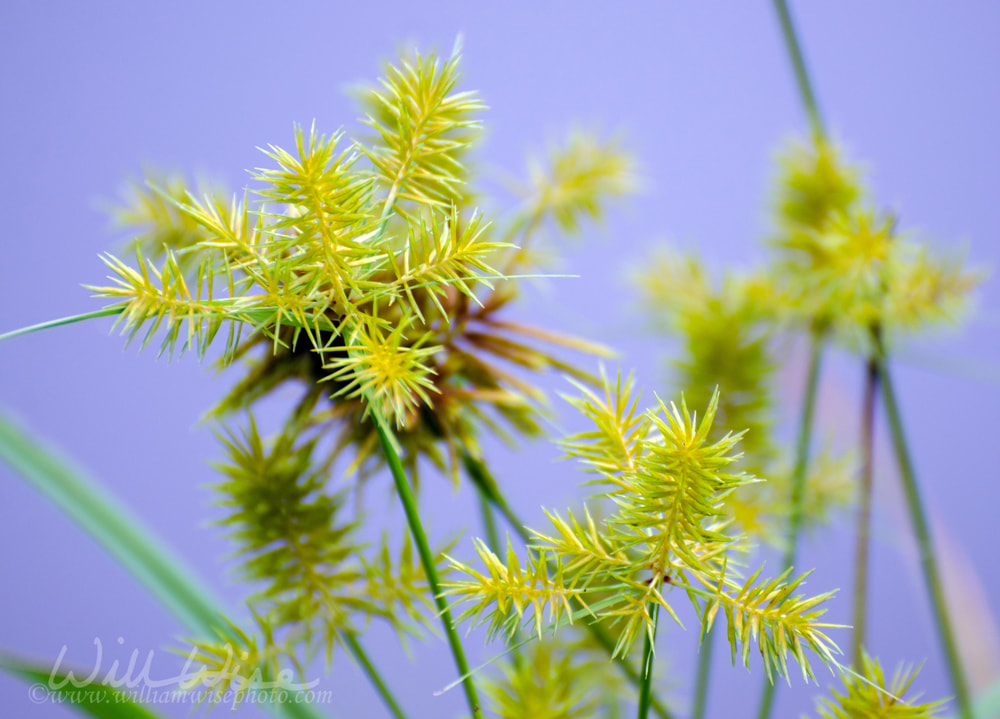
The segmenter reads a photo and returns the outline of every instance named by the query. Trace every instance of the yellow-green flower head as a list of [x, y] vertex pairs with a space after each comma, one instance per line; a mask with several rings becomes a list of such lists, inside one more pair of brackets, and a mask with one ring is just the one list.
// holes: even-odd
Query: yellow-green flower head
[[680, 624], [672, 599], [686, 597], [701, 620], [703, 633], [709, 631], [717, 616], [724, 618], [734, 662], [739, 653], [744, 663], [759, 652], [768, 677], [788, 675], [787, 655], [792, 654], [807, 679], [813, 675], [804, 649], [809, 648], [823, 663], [832, 663], [835, 645], [824, 632], [834, 626], [821, 620], [829, 593], [807, 598], [798, 592], [806, 576], [791, 577], [790, 570], [773, 579], [762, 579], [760, 569], [744, 580], [729, 568], [730, 555], [742, 547], [742, 539], [728, 534], [724, 499], [759, 480], [731, 470], [740, 457], [738, 446], [743, 432], [710, 439], [720, 397], [716, 391], [702, 415], [691, 412], [682, 398], [680, 407], [659, 401], [649, 411], [638, 411], [638, 396], [620, 375], [615, 383], [606, 380], [601, 393], [582, 387], [582, 396], [569, 399], [593, 424], [588, 430], [566, 438], [561, 445], [587, 469], [588, 483], [603, 485], [591, 499], [611, 499], [616, 510], [599, 522], [585, 505], [582, 514], [545, 512], [551, 526], [546, 530], [529, 529], [534, 538], [522, 559], [508, 542], [505, 560], [478, 540], [475, 546], [481, 570], [450, 557], [456, 577], [442, 585], [455, 604], [464, 606], [459, 622], [487, 623], [491, 635], [511, 636], [520, 628], [531, 628], [541, 640], [545, 629], [584, 618], [588, 622], [599, 621], [616, 636], [614, 655], [626, 655], [639, 637], [652, 634], [655, 621], [650, 609], [654, 604]]
[[769, 382], [774, 363], [767, 348], [773, 333], [775, 303], [770, 294], [769, 282], [755, 274], [747, 275], [728, 274], [721, 282], [713, 283], [703, 263], [694, 256], [684, 257], [663, 248], [647, 261], [636, 277], [643, 295], [645, 311], [656, 328], [677, 337], [681, 343], [679, 356], [671, 363], [674, 383], [696, 407], [707, 405], [717, 387], [722, 391], [715, 427], [716, 436], [747, 430], [744, 446], [744, 470], [757, 473], [769, 455]]
[[904, 698], [919, 671], [902, 667], [888, 680], [877, 659], [864, 655], [859, 673], [843, 673], [843, 691], [831, 690], [830, 698], [824, 698], [819, 708], [819, 716], [825, 719], [853, 719], [857, 717], [877, 717], [883, 719], [932, 719], [938, 715], [945, 702], [940, 701], [925, 703], [919, 702], [919, 695], [911, 699]]
[[779, 157], [780, 172], [777, 185], [776, 208], [779, 224], [786, 233], [795, 233], [806, 230], [822, 230], [831, 218], [849, 211], [864, 194], [859, 171], [845, 163], [839, 150], [829, 142], [807, 143], [796, 141], [789, 144]]
[[529, 163], [528, 210], [526, 219], [531, 223], [539, 222], [547, 216], [554, 220], [565, 233], [578, 231], [581, 218], [588, 216], [599, 220], [608, 198], [622, 197], [635, 191], [638, 184], [634, 158], [614, 140], [604, 140], [590, 133], [576, 131], [570, 135], [567, 144], [551, 148], [547, 164], [536, 158]]
[[456, 471], [460, 454], [477, 454], [476, 437], [481, 426], [496, 434], [539, 434], [537, 401], [543, 397], [522, 375], [553, 368], [584, 377], [556, 355], [556, 347], [608, 354], [594, 345], [515, 323], [504, 315], [518, 288], [513, 275], [534, 271], [523, 248], [538, 225], [550, 221], [571, 229], [585, 216], [599, 216], [606, 200], [628, 190], [632, 160], [612, 144], [579, 134], [533, 171], [529, 192], [509, 223], [492, 222], [472, 204], [470, 149], [481, 133], [482, 102], [476, 92], [459, 89], [459, 55], [446, 59], [415, 53], [388, 67], [379, 84], [365, 93], [363, 125], [374, 131], [362, 140], [297, 128], [292, 150], [271, 145], [264, 151], [272, 166], [254, 171], [255, 189], [228, 201], [216, 193], [200, 199], [178, 182], [138, 195], [120, 221], [141, 230], [136, 267], [108, 255], [112, 285], [93, 289], [120, 304], [120, 324], [130, 337], [146, 327], [145, 342], [160, 331], [163, 351], [194, 349], [200, 354], [222, 344], [222, 364], [246, 358], [244, 377], [212, 413], [221, 415], [248, 407], [288, 381], [304, 382], [307, 390], [292, 414], [311, 417], [311, 426], [333, 430], [335, 449], [356, 448], [354, 466], [366, 465], [377, 442], [370, 416], [373, 412], [400, 431], [404, 459], [415, 467], [418, 455]]
[[783, 257], [778, 267], [777, 284], [785, 288], [789, 303], [788, 314], [794, 321], [820, 328], [829, 328], [851, 346], [865, 346], [873, 337], [920, 331], [930, 324], [956, 320], [967, 303], [969, 293], [980, 281], [978, 274], [966, 271], [956, 259], [932, 257], [927, 249], [897, 232], [895, 218], [890, 215], [880, 215], [871, 210], [859, 210], [834, 216], [824, 229], [793, 235], [781, 242]]
[[862, 203], [865, 194], [858, 170], [847, 164], [834, 146], [823, 140], [810, 143], [794, 142], [781, 156], [775, 204], [779, 258], [771, 278], [771, 298], [787, 319], [801, 326], [833, 330], [845, 343], [858, 348], [900, 333], [921, 331], [928, 325], [957, 319], [981, 277], [963, 269], [958, 259], [934, 257], [924, 248], [897, 232], [895, 217], [870, 210]]
[[568, 639], [562, 633], [526, 645], [522, 650], [526, 656], [501, 665], [502, 676], [486, 681], [484, 689], [492, 705], [493, 713], [501, 719], [571, 719], [577, 717], [614, 717], [619, 695], [625, 693], [619, 673], [607, 671], [608, 661], [606, 652], [584, 636]]
[[879, 218], [869, 211], [851, 215], [840, 214], [833, 218], [824, 230], [795, 235], [783, 243], [788, 255], [785, 265], [796, 311], [803, 312], [823, 325], [843, 322], [846, 316], [852, 322], [868, 326], [878, 321], [879, 306], [884, 295], [887, 264], [893, 258], [893, 221], [889, 218]]

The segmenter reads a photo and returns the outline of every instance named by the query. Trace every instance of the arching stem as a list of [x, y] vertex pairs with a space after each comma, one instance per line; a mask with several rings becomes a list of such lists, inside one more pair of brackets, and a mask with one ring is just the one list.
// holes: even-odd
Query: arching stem
[[813, 134], [816, 140], [821, 140], [825, 137], [825, 133], [806, 63], [804, 58], [791, 15], [785, 0], [774, 0], [774, 4], [782, 31], [783, 38], [791, 61], [799, 93], [806, 109]]
[[961, 719], [973, 719], [973, 715], [967, 681], [963, 669], [946, 604], [937, 558], [929, 524], [917, 481], [897, 402], [894, 387], [884, 358], [878, 357], [877, 364], [881, 377], [882, 395], [889, 427], [910, 517], [912, 523], [927, 592], [945, 657]]
[[391, 691], [382, 679], [378, 671], [372, 664], [367, 654], [353, 633], [345, 632], [342, 636], [346, 647], [378, 694], [384, 705], [395, 719], [406, 719], [406, 716]]
[[416, 501], [401, 462], [392, 431], [381, 417], [373, 411], [376, 427], [383, 452], [392, 474], [399, 497], [403, 506], [409, 528], [420, 557], [459, 675], [464, 678], [462, 684], [471, 714], [476, 719], [484, 719], [477, 692], [462, 645], [446, 600], [442, 595], [439, 576], [420, 516]]

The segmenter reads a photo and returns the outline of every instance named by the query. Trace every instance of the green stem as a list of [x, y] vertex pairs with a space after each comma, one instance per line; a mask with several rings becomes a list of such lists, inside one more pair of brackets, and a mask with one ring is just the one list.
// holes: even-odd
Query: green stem
[[[616, 643], [614, 639], [610, 636], [605, 628], [598, 624], [591, 623], [585, 625], [593, 638], [609, 656], [613, 655]], [[632, 662], [623, 657], [613, 662], [627, 678], [637, 687], [641, 687], [643, 680], [640, 670], [635, 667]], [[673, 715], [656, 695], [652, 692], [650, 699], [652, 710], [662, 719], [674, 719]]]
[[855, 557], [853, 632], [853, 665], [858, 671], [862, 664], [862, 654], [865, 644], [870, 547], [873, 480], [874, 437], [876, 398], [880, 375], [877, 360], [873, 357], [867, 361], [865, 383], [862, 403], [861, 442], [862, 463], [859, 492]]
[[[531, 538], [525, 524], [510, 507], [485, 463], [467, 452], [462, 452], [461, 461], [481, 496], [485, 497], [507, 520], [526, 546], [531, 543]], [[613, 656], [616, 643], [604, 627], [596, 623], [583, 623], [593, 638], [609, 656]], [[618, 659], [614, 663], [634, 686], [640, 687], [643, 680], [639, 670], [628, 659]], [[662, 719], [673, 719], [673, 715], [654, 693], [650, 698], [652, 710]]]
[[878, 367], [882, 380], [882, 395], [897, 461], [916, 540], [927, 593], [930, 600], [939, 635], [944, 651], [961, 719], [972, 719], [973, 715], [967, 681], [965, 677], [949, 617], [937, 560], [930, 529], [907, 442], [891, 378], [883, 357], [878, 357]]
[[792, 478], [790, 516], [788, 538], [783, 564], [783, 571], [792, 568], [796, 561], [803, 519], [806, 479], [810, 455], [810, 447], [813, 430], [818, 392], [822, 350], [822, 340], [814, 335], [811, 342], [806, 384], [801, 411], [796, 448], [795, 461]]
[[391, 472], [415, 543], [456, 664], [459, 676], [464, 677], [462, 684], [472, 716], [479, 719], [483, 719], [484, 715], [481, 709], [476, 689], [469, 671], [469, 667], [447, 603], [443, 596], [435, 563], [419, 514], [417, 504], [406, 476], [398, 453], [392, 431], [381, 417], [372, 409], [382, 449]]
[[694, 700], [691, 719], [703, 719], [707, 708], [709, 679], [710, 675], [714, 642], [713, 639], [714, 635], [710, 632], [704, 636], [700, 646]]
[[795, 27], [785, 0], [774, 0], [775, 9], [778, 15], [785, 44], [791, 60], [799, 92], [806, 109], [814, 136], [817, 140], [821, 140], [825, 135], [824, 129], [806, 63], [797, 38]]
[[0, 341], [2, 341], [31, 333], [102, 317], [120, 314], [124, 311], [124, 305], [116, 305], [103, 309], [81, 314], [65, 317], [17, 329], [0, 335]]
[[647, 719], [651, 703], [651, 689], [655, 651], [655, 637], [657, 629], [658, 619], [659, 603], [653, 601], [650, 605], [652, 624], [652, 629], [647, 631], [644, 642], [642, 665], [642, 682], [640, 686], [637, 719]]
[[524, 524], [515, 514], [500, 491], [496, 482], [485, 463], [479, 458], [464, 450], [461, 455], [461, 460], [468, 476], [472, 481], [481, 497], [489, 501], [507, 520], [510, 525], [526, 544], [530, 543], [531, 538]]
[[[810, 346], [810, 356], [805, 389], [799, 422], [795, 459], [792, 480], [790, 513], [786, 549], [783, 564], [783, 571], [793, 567], [796, 559], [802, 523], [806, 478], [818, 390], [822, 350], [822, 338], [814, 333]], [[776, 684], [766, 679], [758, 713], [758, 719], [766, 719], [771, 715]]]
[[405, 715], [389, 689], [383, 681], [379, 673], [371, 663], [365, 651], [352, 632], [345, 632], [341, 635], [346, 647], [379, 695], [383, 703], [395, 719], [406, 719]]

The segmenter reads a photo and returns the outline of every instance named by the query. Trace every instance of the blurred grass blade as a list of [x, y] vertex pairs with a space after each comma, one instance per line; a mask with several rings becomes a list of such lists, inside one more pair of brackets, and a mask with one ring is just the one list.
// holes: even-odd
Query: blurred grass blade
[[82, 471], [65, 460], [55, 448], [42, 444], [26, 432], [6, 413], [0, 411], [0, 458], [44, 493], [74, 519], [133, 574], [190, 629], [206, 637], [215, 637], [218, 631], [227, 631], [228, 627], [219, 608], [221, 604], [196, 582], [180, 560], [159, 544], [131, 516], [130, 512]]
[[[973, 705], [973, 715], [975, 719], [995, 719], [1000, 716], [1000, 680], [997, 680], [991, 685], [980, 691]], [[953, 714], [943, 719], [959, 719], [958, 715]]]
[[[155, 539], [126, 508], [81, 469], [75, 466], [55, 448], [36, 439], [6, 413], [0, 409], [0, 458], [49, 497], [68, 515], [76, 521], [135, 576], [191, 631], [204, 638], [215, 638], [220, 635], [237, 639], [221, 608], [222, 604], [197, 580], [181, 560]], [[320, 714], [309, 704], [286, 703], [271, 705], [276, 713], [294, 719], [316, 719]]]
[[[99, 719], [159, 719], [159, 715], [153, 713], [131, 700], [128, 695], [114, 688], [97, 682], [89, 683], [79, 688], [67, 679], [66, 675], [57, 672], [53, 674], [50, 668], [22, 660], [0, 652], [0, 669], [20, 678], [34, 686], [41, 686], [48, 697], [55, 703], [70, 707], [81, 714]], [[61, 688], [54, 688], [50, 681], [51, 677], [60, 680]], [[39, 699], [44, 695], [39, 694]]]
[[977, 719], [987, 719], [1000, 717], [1000, 681], [997, 681], [987, 689], [981, 693], [979, 698], [974, 705], [974, 714]]

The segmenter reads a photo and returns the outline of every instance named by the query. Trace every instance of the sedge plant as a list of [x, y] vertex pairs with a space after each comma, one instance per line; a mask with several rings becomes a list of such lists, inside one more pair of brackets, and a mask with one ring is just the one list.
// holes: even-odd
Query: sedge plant
[[[249, 189], [232, 196], [161, 174], [135, 186], [115, 218], [130, 233], [129, 257], [104, 255], [111, 282], [89, 286], [106, 307], [5, 335], [111, 316], [126, 336], [170, 356], [188, 351], [225, 367], [232, 386], [207, 412], [221, 444], [214, 490], [248, 591], [245, 621], [230, 621], [119, 508], [3, 423], [2, 455], [62, 501], [62, 505], [130, 566], [188, 625], [202, 685], [246, 692], [262, 679], [305, 674], [313, 656], [351, 655], [392, 717], [409, 716], [363, 639], [372, 623], [385, 623], [402, 638], [446, 641], [470, 717], [547, 718], [620, 716], [625, 705], [640, 718], [682, 716], [683, 704], [665, 696], [655, 640], [665, 624], [694, 621], [703, 648], [692, 713], [705, 715], [711, 637], [723, 633], [732, 658], [767, 679], [814, 678], [816, 666], [841, 672], [844, 687], [822, 703], [819, 716], [933, 716], [940, 706], [903, 698], [915, 674], [903, 671], [887, 683], [879, 663], [863, 652], [863, 609], [854, 631], [855, 664], [841, 665], [839, 645], [848, 630], [823, 618], [836, 592], [794, 566], [801, 529], [827, 521], [849, 503], [851, 458], [810, 452], [823, 344], [838, 340], [860, 349], [872, 371], [865, 407], [868, 437], [879, 378], [919, 537], [931, 546], [884, 358], [897, 333], [949, 316], [976, 282], [958, 263], [940, 263], [899, 235], [894, 218], [873, 211], [858, 180], [826, 138], [786, 7], [776, 3], [813, 126], [811, 141], [791, 151], [782, 167], [775, 260], [764, 270], [713, 280], [701, 260], [664, 252], [641, 278], [647, 301], [684, 342], [673, 391], [644, 405], [633, 380], [590, 370], [594, 358], [612, 354], [597, 343], [517, 322], [510, 315], [523, 280], [549, 273], [543, 240], [552, 233], [571, 234], [637, 185], [634, 161], [616, 142], [579, 132], [530, 165], [513, 209], [500, 213], [477, 186], [473, 158], [485, 103], [459, 83], [460, 56], [406, 54], [360, 95], [363, 115], [356, 133], [296, 127], [291, 148], [270, 145]], [[484, 436], [529, 440], [544, 435], [544, 396], [531, 375], [560, 372], [573, 384], [567, 400], [589, 426], [559, 441], [591, 493], [581, 508], [546, 512], [547, 525], [529, 528], [519, 519], [480, 444]], [[419, 506], [420, 466], [478, 493], [486, 538], [433, 547], [427, 534], [432, 517]], [[795, 446], [786, 452], [773, 430], [776, 345], [796, 331], [810, 337], [810, 360]], [[366, 545], [358, 537], [379, 518], [346, 502], [387, 471], [406, 518], [407, 538]], [[471, 668], [460, 628], [481, 625], [503, 646], [488, 666]], [[261, 432], [257, 407], [293, 387], [296, 391], [276, 432]], [[761, 540], [784, 548], [785, 566], [769, 573], [750, 553]], [[0, 665], [25, 677], [36, 668], [5, 658]], [[286, 716], [316, 716], [317, 707], [278, 707]], [[928, 586], [941, 595], [932, 553], [928, 552]], [[871, 478], [871, 443], [861, 446], [863, 477]], [[937, 601], [938, 619], [948, 646], [947, 621]], [[967, 717], [967, 701], [955, 679], [959, 705]]]

